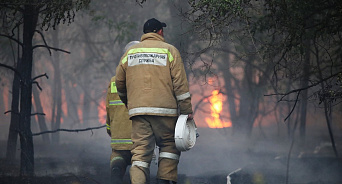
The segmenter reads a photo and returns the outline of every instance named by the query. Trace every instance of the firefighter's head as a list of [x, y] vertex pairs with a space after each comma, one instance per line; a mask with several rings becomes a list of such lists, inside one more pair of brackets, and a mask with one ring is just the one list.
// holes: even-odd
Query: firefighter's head
[[156, 33], [162, 36], [163, 36], [163, 27], [166, 27], [166, 24], [154, 18], [150, 18], [152, 19], [147, 20], [144, 25], [143, 30], [144, 33], [152, 33], [150, 32]]

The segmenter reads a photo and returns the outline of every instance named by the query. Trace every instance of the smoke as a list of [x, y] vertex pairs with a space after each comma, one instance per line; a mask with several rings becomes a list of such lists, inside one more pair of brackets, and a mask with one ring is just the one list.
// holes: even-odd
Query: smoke
[[[301, 143], [296, 139], [290, 157], [289, 165], [287, 164], [291, 143], [286, 134], [287, 127], [283, 124], [276, 127], [263, 127], [264, 136], [255, 126], [251, 138], [242, 137], [233, 133], [231, 128], [215, 129], [206, 128], [205, 117], [211, 114], [198, 112], [195, 116], [199, 126], [202, 120], [202, 124], [198, 130], [200, 135], [194, 148], [187, 152], [183, 152], [180, 158], [179, 171], [180, 183], [187, 181], [194, 183], [225, 183], [228, 175], [237, 180], [242, 176], [255, 183], [285, 183], [287, 172], [290, 183], [307, 183], [311, 182], [332, 183], [336, 181], [342, 182], [340, 171], [342, 170], [341, 161], [335, 158], [331, 148], [327, 127], [317, 126], [326, 120], [316, 111], [309, 115], [306, 141]], [[105, 91], [111, 76], [115, 73], [115, 68], [120, 58], [122, 49], [127, 42], [113, 42], [116, 37], [123, 36], [116, 30], [107, 30], [104, 22], [90, 22], [91, 16], [86, 20], [80, 16], [76, 24], [61, 27], [60, 33], [61, 48], [71, 51], [71, 55], [61, 57], [61, 74], [65, 81], [62, 85], [66, 95], [62, 95], [63, 103], [67, 108], [64, 112], [62, 128], [68, 128], [72, 129], [98, 126], [99, 105], [105, 96]], [[35, 172], [36, 176], [73, 175], [92, 178], [101, 183], [108, 183], [109, 177], [110, 139], [104, 128], [102, 129], [84, 132], [60, 132], [60, 143], [43, 143], [41, 136], [34, 136], [35, 166]], [[114, 21], [133, 21], [132, 25], [121, 24], [128, 27], [122, 30], [129, 36], [125, 41], [138, 40], [142, 34], [141, 26], [146, 19], [154, 17], [167, 21], [169, 31], [176, 27], [179, 31], [174, 9], [165, 1], [147, 1], [143, 8], [127, 2], [121, 4], [113, 11], [114, 5], [103, 7], [101, 2], [96, 3], [98, 7], [106, 8], [98, 16], [108, 15], [108, 19], [117, 17]], [[48, 129], [51, 130], [51, 108], [53, 92], [53, 71], [50, 57], [35, 56], [35, 67], [38, 74], [47, 72], [50, 78], [38, 80], [43, 89], [41, 93], [44, 111], [46, 115]], [[10, 87], [5, 87], [3, 91], [0, 117], [1, 121], [0, 126], [0, 157], [5, 158], [10, 118], [10, 112], [4, 116], [3, 112], [9, 110], [11, 100]], [[203, 93], [195, 94], [201, 90], [192, 85], [193, 99], [199, 101], [207, 93], [211, 93], [214, 89], [203, 88]], [[342, 135], [341, 128], [336, 128], [335, 136], [338, 152], [342, 154]], [[168, 31], [166, 40], [179, 43], [175, 46], [183, 45], [176, 39], [182, 38], [174, 32]], [[156, 175], [157, 165], [152, 161], [151, 168], [151, 177]], [[38, 125], [33, 123], [32, 128], [33, 133], [40, 132]], [[20, 158], [20, 146], [18, 141], [16, 158]], [[46, 37], [48, 44], [53, 43], [47, 32]], [[86, 112], [81, 111], [86, 107], [92, 107]], [[83, 35], [87, 30], [91, 36]], [[85, 43], [94, 42], [91, 47]], [[86, 99], [88, 105], [83, 105]], [[273, 125], [277, 120], [271, 120]], [[315, 124], [315, 130], [310, 126]], [[207, 109], [202, 106], [206, 110], [210, 110], [209, 104]], [[223, 103], [223, 108], [227, 107]], [[228, 112], [224, 108], [223, 112]]]
[[[182, 152], [178, 168], [180, 184], [188, 182], [193, 183], [226, 183], [228, 174], [232, 183], [285, 183], [286, 179], [291, 183], [336, 183], [342, 181], [342, 176], [339, 174], [342, 168], [341, 160], [335, 158], [331, 148], [328, 135], [320, 129], [308, 128], [308, 134], [304, 145], [298, 140], [295, 141], [291, 151], [291, 155], [288, 166], [288, 154], [291, 148], [291, 141], [285, 136], [281, 136], [270, 132], [275, 132], [276, 127], [263, 127], [265, 135], [260, 134], [258, 130], [254, 130], [250, 138], [234, 135], [231, 128], [223, 129], [198, 128], [199, 136], [194, 147], [190, 150], [186, 152]], [[60, 143], [44, 144], [40, 136], [34, 136], [35, 158], [35, 172], [36, 176], [71, 176], [87, 180], [93, 180], [104, 184], [109, 183], [110, 179], [109, 163], [111, 151], [110, 144], [110, 138], [106, 133], [105, 128], [102, 129], [84, 132], [73, 133], [67, 132], [60, 132]], [[155, 162], [151, 162], [151, 179], [155, 178], [157, 170], [157, 166]], [[336, 138], [337, 148], [341, 154], [341, 133], [336, 133]], [[128, 181], [128, 172], [125, 177]], [[4, 144], [0, 145], [5, 148]]]
[[[180, 160], [179, 169], [180, 174], [197, 177], [209, 182], [217, 181], [222, 182], [231, 173], [232, 184], [237, 183], [285, 183], [286, 179], [291, 183], [297, 183], [324, 182], [331, 183], [342, 182], [342, 176], [338, 173], [342, 170], [341, 160], [335, 158], [330, 145], [329, 150], [322, 151], [319, 153], [315, 152], [315, 145], [319, 144], [321, 138], [317, 137], [321, 131], [311, 129], [311, 134], [317, 134], [316, 137], [307, 138], [306, 145], [301, 144], [296, 141], [291, 151], [291, 155], [289, 165], [287, 165], [288, 154], [291, 148], [291, 142], [285, 135], [284, 137], [273, 135], [266, 138], [256, 133], [252, 135], [251, 139], [232, 134], [231, 129], [224, 130], [220, 129], [215, 129], [199, 128], [200, 135], [194, 148], [187, 152], [183, 152]], [[270, 132], [272, 128], [263, 128]], [[286, 176], [288, 171], [288, 178]]]

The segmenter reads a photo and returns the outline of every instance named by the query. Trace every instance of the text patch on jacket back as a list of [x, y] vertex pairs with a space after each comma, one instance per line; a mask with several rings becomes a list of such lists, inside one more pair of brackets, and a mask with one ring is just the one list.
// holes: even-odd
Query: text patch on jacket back
[[162, 66], [166, 66], [167, 64], [167, 54], [161, 53], [135, 53], [133, 54], [128, 54], [127, 58], [128, 62], [128, 66], [132, 66], [144, 64], [155, 65]]

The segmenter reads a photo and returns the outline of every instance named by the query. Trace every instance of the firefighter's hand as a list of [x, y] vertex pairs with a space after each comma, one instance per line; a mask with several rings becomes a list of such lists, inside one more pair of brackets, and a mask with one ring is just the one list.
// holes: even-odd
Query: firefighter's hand
[[193, 118], [193, 114], [191, 113], [192, 114], [188, 114], [188, 120], [192, 120]]

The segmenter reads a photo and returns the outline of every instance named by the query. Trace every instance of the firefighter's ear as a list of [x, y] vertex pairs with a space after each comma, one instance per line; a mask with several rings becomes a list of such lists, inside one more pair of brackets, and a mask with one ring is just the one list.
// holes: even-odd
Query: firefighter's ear
[[163, 33], [163, 29], [161, 29], [157, 31], [157, 35], [158, 34], [162, 36], [164, 36]]

